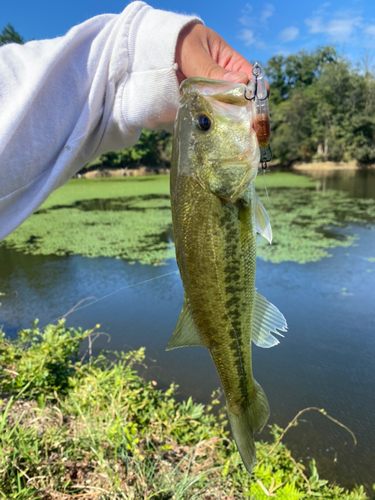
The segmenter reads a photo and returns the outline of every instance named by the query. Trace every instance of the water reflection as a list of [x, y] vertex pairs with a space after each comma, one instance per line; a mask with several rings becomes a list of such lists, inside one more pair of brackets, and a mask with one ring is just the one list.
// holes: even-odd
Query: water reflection
[[300, 175], [307, 175], [315, 180], [316, 180], [316, 191], [324, 191], [332, 189], [348, 193], [351, 197], [358, 198], [375, 198], [375, 169], [363, 169], [359, 170], [338, 170], [292, 171]]

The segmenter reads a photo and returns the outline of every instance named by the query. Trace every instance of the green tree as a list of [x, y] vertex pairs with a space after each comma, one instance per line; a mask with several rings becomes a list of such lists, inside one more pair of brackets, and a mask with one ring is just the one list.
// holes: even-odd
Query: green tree
[[141, 166], [149, 166], [153, 167], [166, 166], [170, 165], [172, 146], [172, 135], [164, 130], [156, 131], [152, 131], [144, 129], [137, 143], [131, 147], [120, 151], [107, 153], [102, 155], [97, 159], [85, 166], [83, 170], [101, 168], [105, 169], [118, 168], [135, 168]]
[[130, 148], [122, 151], [122, 160], [124, 164], [137, 166], [141, 165], [152, 166], [160, 166], [170, 162], [171, 148], [171, 134], [164, 131], [152, 131], [144, 129], [137, 143]]
[[24, 44], [25, 42], [24, 38], [18, 33], [15, 30], [13, 26], [9, 23], [3, 28], [3, 29], [0, 35], [0, 46], [10, 43], [13, 43]]
[[275, 159], [283, 163], [290, 163], [294, 161], [310, 161], [315, 159], [335, 161], [343, 161], [356, 160], [363, 163], [375, 162], [375, 78], [371, 72], [352, 67], [349, 62], [339, 57], [333, 47], [324, 47], [310, 53], [302, 52], [287, 57], [277, 56], [270, 59], [267, 69], [267, 74], [270, 79], [270, 105], [272, 132], [271, 143]]
[[337, 51], [332, 47], [322, 47], [310, 53], [305, 51], [301, 51], [296, 54], [285, 57], [280, 55], [272, 57], [267, 64], [266, 73], [270, 83], [270, 101], [275, 105], [289, 98], [294, 90], [300, 90], [310, 85], [317, 79], [324, 69], [327, 64], [337, 62]]

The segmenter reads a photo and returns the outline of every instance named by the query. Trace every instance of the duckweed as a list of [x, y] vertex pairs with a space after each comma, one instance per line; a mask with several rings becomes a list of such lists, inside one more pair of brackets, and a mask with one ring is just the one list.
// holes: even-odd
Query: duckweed
[[[52, 194], [38, 210], [1, 244], [26, 253], [48, 255], [60, 255], [79, 254], [89, 257], [107, 256], [145, 264], [161, 264], [174, 256], [169, 195], [169, 176], [150, 176], [131, 178], [73, 179]], [[375, 220], [375, 199], [354, 199], [342, 192], [330, 190], [316, 191], [315, 182], [306, 177], [290, 173], [275, 173], [266, 176], [269, 197], [267, 201], [261, 174], [256, 181], [257, 193], [269, 213], [274, 237], [272, 246], [260, 237], [258, 255], [265, 260], [277, 263], [288, 261], [303, 263], [317, 261], [331, 255], [330, 250], [337, 247], [348, 247], [356, 241], [356, 235], [344, 229], [351, 223], [367, 225]]]

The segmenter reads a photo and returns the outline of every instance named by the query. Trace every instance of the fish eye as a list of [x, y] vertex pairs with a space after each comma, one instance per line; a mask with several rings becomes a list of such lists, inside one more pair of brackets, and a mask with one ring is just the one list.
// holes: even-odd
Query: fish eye
[[200, 130], [204, 131], [208, 131], [210, 129], [211, 125], [211, 119], [206, 115], [202, 114], [197, 116], [197, 126]]

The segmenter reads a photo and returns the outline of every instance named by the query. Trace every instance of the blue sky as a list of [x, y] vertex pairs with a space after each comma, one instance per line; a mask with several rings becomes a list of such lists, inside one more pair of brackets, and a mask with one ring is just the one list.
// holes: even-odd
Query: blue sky
[[[348, 0], [314, 3], [305, 1], [279, 0], [267, 2], [258, 1], [220, 0], [173, 0], [150, 0], [149, 4], [153, 7], [185, 13], [196, 13], [203, 19], [206, 25], [215, 30], [231, 45], [253, 63], [256, 59], [264, 63], [273, 55], [278, 54], [288, 55], [302, 49], [309, 50], [324, 44], [334, 44], [340, 52], [344, 54], [354, 62], [361, 59], [367, 51], [375, 66], [375, 0]], [[93, 16], [104, 13], [119, 13], [128, 3], [118, 0], [54, 0], [20, 0], [3, 2], [0, 11], [0, 29], [9, 22], [27, 39], [33, 38], [37, 39], [50, 38], [62, 35], [71, 27]]]

